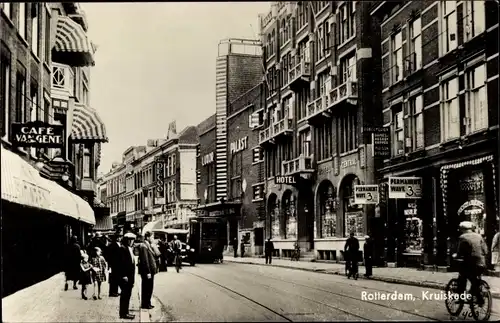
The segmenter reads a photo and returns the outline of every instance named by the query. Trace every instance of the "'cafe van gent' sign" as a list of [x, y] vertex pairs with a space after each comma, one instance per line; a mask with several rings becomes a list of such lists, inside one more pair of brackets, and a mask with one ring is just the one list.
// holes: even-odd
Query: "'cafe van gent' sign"
[[240, 139], [230, 144], [230, 148], [231, 154], [234, 154], [244, 150], [248, 148], [248, 136], [245, 137]]
[[62, 148], [64, 143], [63, 141], [64, 125], [53, 125], [39, 121], [34, 122], [22, 123], [13, 123], [11, 127], [11, 137], [13, 145], [19, 147], [56, 148]]

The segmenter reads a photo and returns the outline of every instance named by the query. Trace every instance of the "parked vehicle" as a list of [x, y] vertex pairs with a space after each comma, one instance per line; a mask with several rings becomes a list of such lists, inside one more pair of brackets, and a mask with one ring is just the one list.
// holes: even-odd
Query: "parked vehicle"
[[217, 262], [221, 262], [220, 256], [221, 256], [223, 248], [227, 243], [227, 233], [226, 220], [221, 217], [198, 217], [190, 219], [189, 244], [194, 250], [196, 262], [208, 262], [212, 263]]

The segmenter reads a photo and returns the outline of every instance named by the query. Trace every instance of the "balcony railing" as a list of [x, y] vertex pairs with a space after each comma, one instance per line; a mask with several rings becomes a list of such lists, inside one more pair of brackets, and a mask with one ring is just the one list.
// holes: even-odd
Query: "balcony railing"
[[279, 135], [288, 131], [291, 131], [292, 129], [293, 124], [292, 123], [293, 120], [289, 118], [284, 118], [273, 125], [272, 137], [275, 137]]
[[66, 94], [71, 95], [74, 93], [74, 75], [73, 71], [69, 66], [61, 64], [53, 63], [52, 84], [52, 89], [55, 91], [62, 91]]
[[302, 59], [302, 60], [297, 57], [296, 56], [294, 60], [298, 63], [295, 66], [290, 69], [289, 74], [289, 80], [290, 84], [302, 77], [308, 77], [310, 76], [311, 68], [310, 70], [311, 65], [310, 62], [308, 62]]
[[348, 81], [335, 88], [330, 91], [329, 96], [329, 108], [345, 100], [357, 99], [358, 96], [357, 81], [348, 80]]
[[81, 190], [86, 191], [91, 191], [96, 192], [96, 184], [94, 180], [89, 178], [83, 178], [81, 181]]
[[273, 127], [271, 126], [265, 129], [261, 131], [260, 130], [259, 137], [259, 143], [261, 144], [266, 142], [270, 140], [272, 136], [272, 131]]
[[299, 157], [288, 161], [284, 161], [282, 164], [282, 175], [292, 175], [298, 173], [309, 173], [314, 171], [313, 167], [312, 166], [312, 157], [301, 156]]
[[309, 103], [307, 107], [306, 114], [306, 118], [308, 119], [324, 112], [328, 109], [329, 105], [329, 97], [328, 95], [324, 95]]

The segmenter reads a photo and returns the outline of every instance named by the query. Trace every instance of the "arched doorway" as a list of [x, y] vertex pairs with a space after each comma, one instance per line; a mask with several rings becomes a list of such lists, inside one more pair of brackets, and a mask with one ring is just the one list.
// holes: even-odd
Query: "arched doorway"
[[280, 228], [279, 205], [276, 194], [272, 193], [269, 197], [268, 200], [267, 211], [269, 215], [269, 237], [272, 238], [279, 238], [280, 236]]
[[286, 239], [297, 239], [297, 208], [296, 199], [291, 190], [288, 190], [284, 192], [282, 199], [282, 215], [281, 220], [282, 218], [281, 224], [282, 236]]
[[315, 227], [314, 204], [314, 197], [312, 189], [308, 186], [301, 186], [298, 193], [296, 212], [297, 216], [297, 233], [299, 242], [301, 242], [301, 248], [304, 248], [308, 251], [314, 249]]
[[354, 232], [355, 236], [364, 236], [364, 227], [365, 223], [361, 205], [354, 204], [354, 186], [360, 184], [359, 178], [353, 174], [347, 174], [342, 180], [339, 187], [339, 205], [342, 216], [343, 237], [347, 237], [352, 232]]
[[337, 213], [336, 215], [337, 197], [336, 190], [332, 183], [328, 180], [323, 180], [325, 181], [321, 182], [318, 188], [317, 194], [318, 220], [320, 225], [319, 227], [320, 231], [319, 237], [324, 238], [335, 237], [337, 233]]

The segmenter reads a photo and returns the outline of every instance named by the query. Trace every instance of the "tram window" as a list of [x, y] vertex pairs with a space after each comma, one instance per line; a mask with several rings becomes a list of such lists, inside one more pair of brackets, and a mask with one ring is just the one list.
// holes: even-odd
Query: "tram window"
[[209, 239], [218, 237], [218, 234], [219, 232], [217, 224], [213, 223], [204, 223], [203, 225], [202, 238], [205, 239]]

